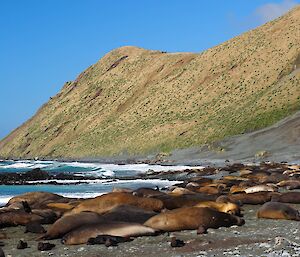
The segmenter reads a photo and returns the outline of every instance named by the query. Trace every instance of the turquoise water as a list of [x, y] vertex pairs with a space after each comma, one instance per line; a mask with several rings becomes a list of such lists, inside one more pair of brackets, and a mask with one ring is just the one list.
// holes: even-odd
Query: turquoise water
[[[178, 183], [178, 181], [172, 181], [156, 179], [130, 179], [124, 180], [124, 178], [133, 176], [138, 174], [145, 173], [150, 170], [156, 171], [183, 170], [192, 167], [184, 166], [168, 166], [141, 164], [134, 164], [122, 165], [110, 164], [92, 163], [70, 162], [44, 161], [33, 161], [25, 160], [23, 161], [0, 161], [0, 173], [7, 172], [25, 172], [37, 168], [50, 172], [58, 172], [71, 173], [75, 175], [92, 175], [98, 177], [96, 181], [91, 181], [87, 184], [85, 183], [73, 185], [16, 185], [10, 186], [0, 185], [0, 204], [5, 204], [11, 197], [28, 192], [39, 191], [43, 191], [57, 193], [69, 197], [82, 197], [86, 198], [90, 197], [94, 197], [110, 191], [115, 187], [123, 187], [135, 189], [141, 187], [163, 187]], [[75, 182], [73, 181], [63, 181], [66, 182]]]

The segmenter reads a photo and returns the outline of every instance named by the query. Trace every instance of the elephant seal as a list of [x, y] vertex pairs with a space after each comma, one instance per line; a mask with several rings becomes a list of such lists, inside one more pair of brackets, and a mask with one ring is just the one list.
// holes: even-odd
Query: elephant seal
[[27, 223], [34, 222], [42, 222], [43, 218], [43, 217], [40, 216], [32, 213], [28, 213], [22, 210], [12, 210], [14, 211], [9, 211], [1, 213], [0, 214], [0, 227], [5, 227], [21, 225], [26, 225]]
[[248, 187], [238, 185], [234, 185], [230, 187], [230, 191], [228, 191], [232, 194], [241, 193], [246, 191], [244, 190]]
[[81, 226], [89, 224], [94, 224], [98, 223], [103, 222], [103, 219], [99, 214], [91, 212], [81, 212], [76, 214], [65, 216], [62, 217], [49, 227], [47, 233], [38, 238], [39, 240], [44, 239], [46, 240], [59, 238], [63, 236], [69, 232]]
[[51, 224], [55, 222], [60, 216], [61, 218], [61, 213], [53, 211], [54, 210], [48, 209], [33, 209], [32, 212], [32, 214], [35, 214], [43, 218], [41, 221], [42, 224]]
[[211, 186], [207, 185], [209, 186], [204, 186], [194, 190], [195, 192], [208, 194], [211, 195], [217, 195], [221, 193], [222, 192], [221, 188]]
[[278, 183], [283, 180], [288, 180], [290, 176], [281, 174], [275, 173], [277, 174], [272, 173], [272, 174], [260, 179], [259, 178], [259, 183], [263, 184], [270, 183], [274, 183], [274, 184]]
[[83, 244], [87, 243], [90, 238], [94, 238], [100, 235], [106, 235], [122, 237], [134, 237], [150, 235], [154, 235], [157, 231], [154, 229], [140, 224], [134, 223], [111, 222], [111, 223], [107, 222], [102, 224], [94, 224], [86, 225], [72, 231], [63, 237], [62, 243], [68, 245], [74, 245]]
[[250, 187], [249, 187], [244, 190], [247, 194], [259, 192], [273, 192], [278, 191], [276, 187], [272, 186], [264, 185], [258, 185]]
[[289, 190], [300, 189], [300, 181], [298, 180], [285, 180], [283, 181], [282, 181], [276, 184], [278, 185], [276, 186], [285, 187]]
[[[280, 193], [272, 192], [257, 192], [253, 193], [248, 193], [250, 194], [245, 193], [241, 193], [229, 195], [227, 197], [229, 202], [247, 204], [255, 205], [260, 204], [262, 204], [271, 200], [272, 196]], [[215, 200], [218, 201], [218, 200], [219, 199]]]
[[271, 201], [274, 202], [291, 203], [296, 204], [300, 204], [300, 192], [287, 192], [285, 193], [273, 195]]
[[131, 193], [134, 195], [140, 197], [152, 197], [158, 195], [164, 195], [165, 193], [159, 191], [159, 189], [145, 188], [139, 188], [135, 190]]
[[209, 228], [229, 227], [233, 225], [242, 225], [245, 223], [243, 219], [233, 215], [215, 210], [211, 208], [193, 207], [185, 207], [161, 213], [151, 218], [143, 224], [154, 229], [170, 232], [172, 231], [191, 230], [197, 229], [200, 227], [204, 227], [205, 230]]
[[130, 222], [142, 224], [150, 218], [156, 215], [157, 213], [153, 211], [148, 211], [134, 206], [126, 205], [119, 205], [121, 206], [117, 206], [101, 216], [105, 221], [112, 222]]
[[241, 176], [237, 176], [227, 175], [229, 176], [224, 176], [223, 178], [224, 180], [235, 181], [240, 181], [238, 182], [243, 181], [249, 181], [249, 180], [248, 178], [240, 177]]
[[184, 207], [191, 207], [201, 202], [206, 201], [212, 201], [216, 200], [217, 196], [215, 195], [211, 195], [196, 193], [198, 194], [185, 194], [177, 196], [169, 195], [159, 196], [155, 197], [159, 199], [163, 202], [165, 208], [170, 210], [173, 209]]
[[196, 193], [186, 188], [178, 187], [174, 188], [170, 193], [167, 194], [174, 196], [178, 196], [188, 194], [194, 194]]
[[300, 169], [300, 165], [288, 165], [288, 169], [293, 170], [299, 171]]
[[257, 212], [257, 218], [276, 219], [280, 219], [293, 220], [300, 221], [300, 212], [287, 204], [276, 202], [268, 202], [261, 206]]
[[17, 196], [16, 196], [10, 199], [6, 206], [21, 206], [22, 202], [27, 202], [31, 208], [38, 208], [43, 207], [42, 205], [47, 202], [63, 201], [61, 200], [65, 199], [68, 201], [68, 198], [55, 194], [46, 192], [30, 192]]
[[53, 202], [46, 204], [47, 208], [54, 209], [52, 210], [57, 210], [61, 212], [65, 212], [70, 210], [77, 206], [81, 201], [72, 201], [74, 202], [65, 203], [57, 202]]
[[241, 209], [237, 204], [229, 202], [225, 203], [211, 201], [207, 201], [205, 202], [201, 202], [193, 207], [209, 207], [221, 212], [223, 212], [231, 214], [238, 216], [241, 216]]
[[157, 199], [152, 198], [148, 198], [138, 197], [128, 193], [124, 193], [114, 192], [115, 193], [110, 193], [99, 196], [95, 198], [86, 200], [81, 203], [69, 212], [64, 215], [75, 214], [84, 211], [89, 211], [96, 212], [100, 214], [105, 213], [109, 211], [113, 208], [119, 205], [130, 205], [138, 207], [146, 210], [155, 211], [161, 211], [164, 207], [162, 201]]

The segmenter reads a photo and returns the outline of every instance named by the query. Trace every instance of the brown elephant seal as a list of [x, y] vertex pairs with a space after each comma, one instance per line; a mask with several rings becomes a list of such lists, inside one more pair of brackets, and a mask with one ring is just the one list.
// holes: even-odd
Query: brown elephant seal
[[164, 208], [162, 200], [152, 198], [148, 198], [138, 197], [128, 193], [120, 193], [116, 192], [114, 193], [110, 193], [99, 196], [95, 198], [86, 200], [81, 203], [69, 212], [64, 215], [68, 215], [85, 211], [90, 211], [102, 214], [107, 212], [119, 205], [130, 205], [138, 207], [147, 210], [155, 211], [159, 211]]
[[288, 180], [290, 176], [276, 173], [272, 173], [272, 174], [258, 180], [262, 184], [270, 183], [274, 183], [274, 184], [278, 183], [283, 180]]
[[47, 202], [53, 202], [58, 201], [64, 199], [64, 197], [56, 194], [45, 192], [31, 192], [16, 196], [10, 199], [6, 206], [10, 206], [21, 205], [23, 201], [24, 202], [27, 202], [31, 208], [38, 208], [42, 207], [43, 204]]
[[287, 192], [285, 193], [284, 193], [273, 195], [271, 201], [274, 202], [291, 203], [296, 204], [300, 204], [300, 192]]
[[65, 216], [62, 217], [49, 227], [48, 232], [37, 239], [46, 239], [46, 240], [59, 238], [63, 236], [73, 230], [76, 229], [81, 226], [89, 224], [94, 224], [98, 223], [103, 222], [103, 219], [99, 214], [91, 212], [81, 212], [76, 214]]
[[73, 201], [71, 202], [66, 203], [58, 202], [53, 202], [46, 204], [46, 208], [48, 208], [59, 211], [63, 213], [67, 211], [69, 211], [73, 209], [75, 207], [80, 203], [83, 201]]
[[274, 186], [264, 185], [257, 185], [255, 186], [249, 187], [244, 190], [247, 194], [261, 192], [275, 192], [279, 190]]
[[188, 184], [190, 182], [194, 182], [198, 184], [200, 186], [204, 186], [212, 183], [213, 181], [214, 180], [210, 178], [200, 177], [193, 177], [195, 178], [191, 178], [188, 180]]
[[151, 197], [159, 195], [164, 195], [165, 193], [159, 191], [159, 189], [147, 188], [139, 188], [135, 190], [131, 193], [134, 195], [140, 197]]
[[282, 181], [276, 184], [278, 185], [276, 186], [285, 187], [289, 190], [300, 189], [300, 181], [298, 180], [285, 180], [283, 181]]
[[74, 245], [83, 244], [87, 243], [90, 238], [94, 238], [100, 235], [106, 235], [122, 237], [134, 237], [150, 235], [154, 235], [157, 231], [154, 229], [140, 224], [134, 223], [110, 222], [112, 223], [106, 222], [108, 223], [86, 225], [72, 231], [63, 237], [62, 242], [67, 245]]
[[300, 169], [300, 165], [288, 165], [288, 169], [296, 171], [299, 171]]
[[41, 224], [51, 224], [55, 222], [60, 216], [61, 218], [61, 214], [60, 212], [56, 212], [50, 209], [33, 209], [31, 213], [34, 214], [35, 214], [43, 218], [41, 221]]
[[287, 204], [276, 202], [268, 202], [261, 206], [257, 212], [257, 218], [276, 219], [280, 219], [293, 220], [300, 221], [300, 212]]
[[194, 190], [195, 192], [208, 194], [210, 195], [214, 195], [221, 194], [222, 190], [223, 189], [211, 186], [207, 185], [209, 186], [204, 186]]
[[32, 213], [28, 213], [22, 210], [12, 210], [14, 211], [9, 211], [1, 213], [0, 214], [0, 227], [5, 227], [21, 225], [26, 225], [26, 224], [34, 221], [38, 222], [42, 222], [43, 218], [43, 217], [40, 216]]
[[[250, 194], [244, 193], [240, 193], [236, 194], [228, 195], [228, 200], [231, 202], [236, 203], [249, 204], [253, 205], [262, 204], [271, 200], [272, 196], [280, 193], [272, 192], [256, 192], [254, 193], [248, 193]], [[215, 200], [218, 201], [218, 200], [219, 199]]]
[[223, 212], [238, 216], [242, 216], [241, 213], [241, 208], [237, 204], [229, 202], [224, 203], [212, 201], [208, 201], [204, 202], [201, 202], [193, 207], [209, 207], [221, 212]]
[[246, 186], [234, 185], [230, 187], [230, 191], [228, 191], [232, 194], [240, 193], [245, 192], [246, 187], [247, 188]]
[[226, 213], [217, 211], [211, 208], [191, 207], [185, 207], [161, 213], [151, 218], [143, 224], [143, 225], [159, 230], [172, 232], [170, 231], [192, 230], [200, 228], [198, 227], [203, 227], [206, 229], [210, 228], [229, 227], [233, 225], [244, 225], [244, 220], [236, 216]]
[[241, 206], [244, 204], [241, 201], [237, 200], [229, 199], [231, 198], [227, 195], [222, 195], [218, 197], [215, 201], [215, 202], [220, 203], [230, 203], [230, 202], [239, 205], [237, 206]]
[[134, 206], [126, 205], [119, 205], [121, 206], [117, 206], [101, 216], [105, 221], [110, 222], [122, 222], [137, 223], [142, 224], [150, 218], [156, 215], [157, 213], [153, 211], [151, 211], [145, 210]]
[[174, 188], [170, 193], [167, 194], [174, 196], [178, 196], [188, 194], [194, 194], [196, 193], [186, 188], [178, 187]]
[[215, 201], [217, 197], [216, 195], [212, 195], [204, 194], [196, 193], [198, 194], [185, 194], [177, 196], [171, 195], [159, 196], [155, 197], [159, 199], [163, 202], [165, 208], [170, 210], [173, 209], [184, 207], [191, 207], [201, 202], [206, 201]]
[[250, 169], [245, 168], [240, 170], [239, 171], [239, 176], [244, 177], [242, 176], [248, 175], [253, 173], [254, 172]]
[[227, 175], [229, 176], [224, 176], [223, 178], [224, 180], [235, 181], [249, 181], [249, 178], [239, 177], [241, 176], [237, 176]]

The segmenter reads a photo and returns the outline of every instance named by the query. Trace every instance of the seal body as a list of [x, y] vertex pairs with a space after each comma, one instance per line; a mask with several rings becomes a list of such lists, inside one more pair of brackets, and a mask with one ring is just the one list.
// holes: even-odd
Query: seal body
[[243, 193], [233, 194], [228, 196], [229, 200], [230, 201], [236, 203], [236, 202], [240, 202], [243, 204], [253, 204], [251, 205], [263, 204], [271, 200], [271, 199], [274, 194], [278, 194], [275, 192], [257, 192], [253, 193]]
[[39, 239], [52, 239], [59, 238], [63, 236], [72, 230], [79, 228], [81, 226], [89, 224], [94, 224], [99, 223], [103, 221], [103, 219], [99, 214], [91, 212], [81, 212], [81, 213], [65, 216], [64, 216], [59, 219], [53, 224], [50, 226], [46, 234], [40, 237]]
[[255, 186], [249, 187], [244, 190], [245, 192], [249, 194], [249, 193], [264, 192], [274, 192], [278, 190], [275, 187], [266, 185], [257, 185]]
[[30, 192], [11, 198], [7, 204], [7, 206], [14, 206], [21, 205], [23, 201], [24, 202], [27, 202], [31, 208], [39, 208], [43, 207], [48, 203], [57, 201], [62, 202], [67, 202], [71, 200], [71, 199], [55, 194], [46, 192]]
[[176, 196], [172, 195], [157, 196], [156, 198], [160, 199], [163, 203], [165, 208], [170, 210], [183, 207], [192, 207], [197, 204], [204, 201], [213, 201], [217, 199], [217, 195], [213, 195], [203, 194], [198, 193], [196, 194], [185, 194]]
[[90, 211], [102, 214], [107, 212], [119, 205], [130, 205], [138, 207], [146, 210], [157, 211], [162, 210], [164, 206], [162, 201], [152, 198], [148, 198], [138, 197], [129, 193], [115, 192], [114, 193], [110, 193], [99, 196], [95, 198], [86, 200], [81, 203], [69, 212], [65, 214], [67, 215], [77, 213], [85, 211]]
[[276, 184], [281, 187], [285, 187], [289, 190], [298, 189], [300, 188], [300, 181], [298, 180], [286, 180], [282, 181]]
[[100, 216], [106, 221], [111, 222], [127, 222], [138, 223], [142, 224], [146, 221], [153, 216], [154, 216], [158, 213], [151, 211], [145, 210], [134, 206], [126, 205], [121, 205], [114, 208], [108, 212]]
[[203, 227], [206, 229], [210, 228], [229, 227], [233, 225], [244, 225], [244, 220], [236, 216], [226, 213], [215, 210], [211, 208], [193, 207], [185, 207], [165, 212], [157, 215], [151, 218], [143, 224], [158, 230], [167, 231], [172, 231], [189, 230], [198, 229], [199, 227]]
[[229, 202], [225, 203], [220, 202], [208, 201], [204, 201], [206, 202], [202, 202], [194, 206], [197, 207], [209, 207], [214, 209], [218, 211], [227, 213], [239, 216], [241, 216], [241, 210], [239, 206], [237, 204]]
[[43, 217], [40, 216], [32, 213], [28, 213], [22, 210], [12, 210], [14, 211], [9, 211], [0, 213], [0, 227], [7, 227], [12, 226], [23, 225], [23, 226], [31, 222], [41, 222], [43, 221]]
[[287, 193], [277, 194], [272, 196], [272, 201], [277, 202], [287, 203], [300, 204], [300, 192], [285, 192]]
[[260, 207], [257, 212], [257, 216], [258, 218], [275, 219], [280, 219], [293, 220], [300, 221], [300, 216], [299, 211], [295, 209], [287, 204], [276, 202], [269, 202]]
[[100, 235], [106, 235], [122, 237], [136, 237], [140, 236], [153, 235], [156, 233], [155, 229], [139, 224], [135, 223], [126, 223], [116, 222], [112, 223], [106, 222], [108, 223], [98, 224], [86, 225], [72, 231], [63, 237], [62, 242], [67, 245], [74, 245], [87, 243], [90, 238], [94, 238]]

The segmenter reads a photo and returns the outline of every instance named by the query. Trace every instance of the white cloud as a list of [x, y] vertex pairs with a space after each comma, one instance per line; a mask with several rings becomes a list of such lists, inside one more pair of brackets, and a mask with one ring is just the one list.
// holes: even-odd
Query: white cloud
[[255, 12], [255, 16], [258, 18], [261, 23], [264, 23], [273, 20], [287, 12], [291, 9], [298, 4], [298, 2], [294, 0], [283, 0], [282, 2], [278, 3], [269, 3], [261, 6], [257, 8]]

